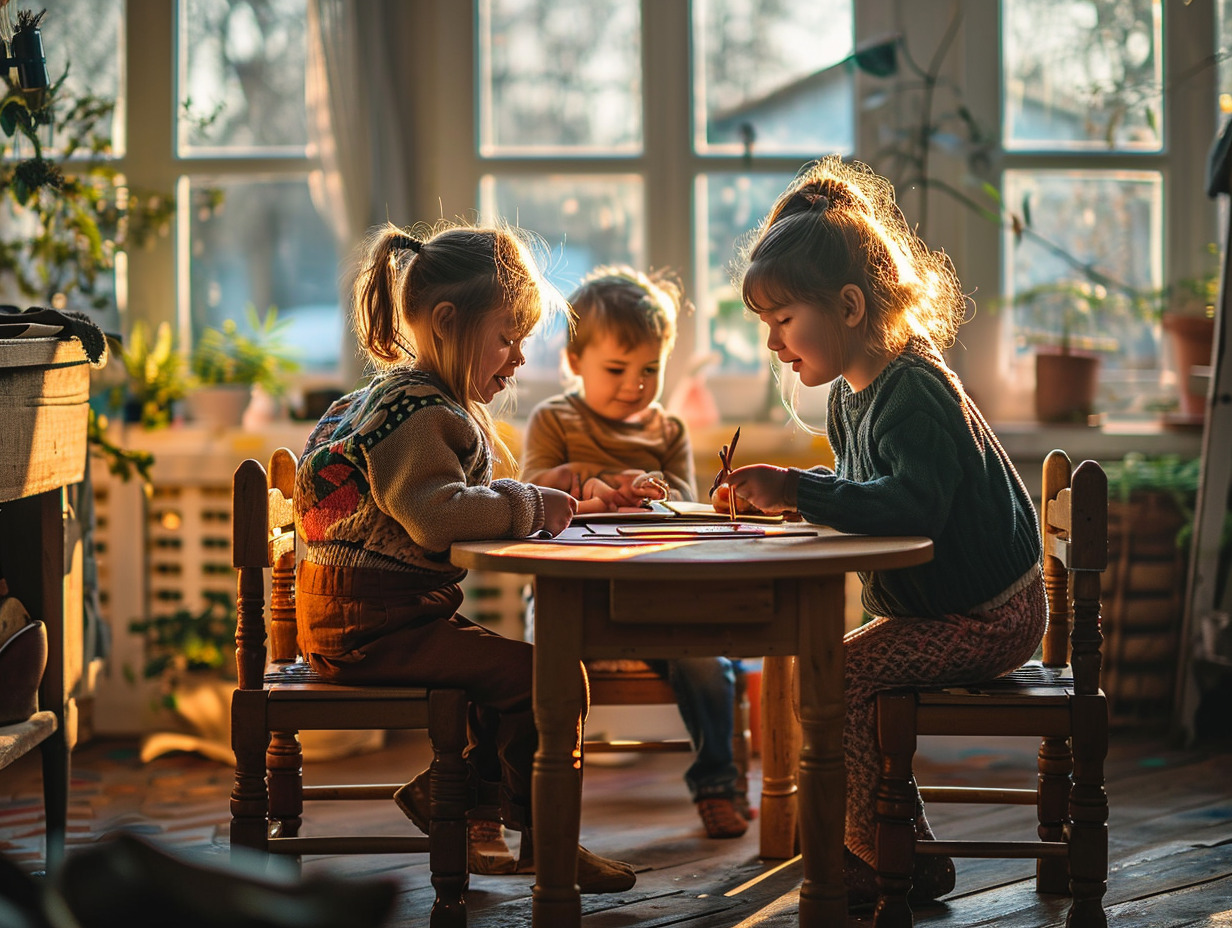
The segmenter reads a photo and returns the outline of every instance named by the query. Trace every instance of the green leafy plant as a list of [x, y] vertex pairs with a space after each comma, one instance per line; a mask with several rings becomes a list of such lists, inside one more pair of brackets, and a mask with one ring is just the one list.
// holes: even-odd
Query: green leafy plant
[[[140, 674], [145, 679], [162, 681], [163, 688], [162, 706], [175, 709], [175, 690], [188, 673], [198, 671], [234, 671], [236, 613], [233, 599], [229, 594], [215, 591], [203, 593], [204, 603], [198, 611], [182, 608], [172, 613], [134, 621], [129, 626], [130, 631], [141, 636], [144, 644], [145, 661]], [[130, 667], [125, 670], [131, 682], [137, 678]]]
[[223, 320], [221, 328], [206, 328], [192, 351], [190, 366], [194, 381], [200, 385], [236, 384], [260, 387], [274, 397], [285, 391], [288, 375], [298, 370], [299, 366], [282, 340], [288, 320], [278, 319], [276, 308], [271, 306], [262, 319], [251, 304], [247, 309], [247, 330], [243, 330], [234, 319]]
[[[1160, 493], [1170, 498], [1183, 518], [1183, 523], [1177, 535], [1177, 546], [1184, 552], [1188, 551], [1193, 538], [1195, 507], [1201, 475], [1201, 459], [1172, 455], [1149, 456], [1132, 451], [1119, 461], [1103, 465], [1109, 481], [1109, 499], [1128, 503], [1133, 495], [1145, 493]], [[1232, 510], [1225, 514], [1220, 538], [1221, 563], [1225, 563], [1232, 552]]]
[[187, 367], [184, 357], [178, 350], [169, 323], [161, 323], [152, 336], [146, 321], [138, 320], [133, 326], [128, 340], [120, 354], [127, 376], [126, 386], [122, 389], [116, 388], [117, 395], [113, 396], [113, 405], [120, 406], [130, 403], [139, 406], [139, 420], [142, 426], [149, 429], [164, 427], [170, 423], [173, 404], [185, 396], [189, 386]]
[[1020, 341], [1033, 345], [1056, 345], [1062, 353], [1114, 351], [1118, 348], [1118, 339], [1107, 334], [1108, 323], [1114, 319], [1142, 319], [1150, 316], [1151, 299], [1134, 295], [1083, 279], [1068, 279], [1039, 285], [1017, 293], [1011, 302], [1020, 312], [1016, 327]]
[[1157, 303], [1160, 314], [1169, 314], [1213, 318], [1218, 294], [1221, 272], [1221, 252], [1217, 243], [1208, 243], [1205, 250], [1210, 259], [1207, 272], [1199, 276], [1182, 279], [1159, 292]]
[[1200, 459], [1174, 455], [1149, 456], [1138, 452], [1130, 452], [1121, 460], [1104, 465], [1104, 469], [1108, 479], [1109, 498], [1126, 502], [1134, 492], [1162, 492], [1172, 497], [1183, 511], [1187, 506], [1192, 517], [1192, 505], [1197, 492], [1200, 473]]
[[[5, 73], [0, 110], [0, 129], [10, 140], [19, 137], [33, 149], [31, 158], [0, 161], [0, 192], [14, 216], [17, 234], [0, 240], [0, 282], [8, 282], [27, 298], [55, 308], [70, 306], [78, 297], [93, 309], [107, 309], [115, 304], [109, 281], [116, 252], [168, 233], [175, 210], [174, 196], [140, 190], [125, 184], [111, 161], [111, 138], [102, 128], [112, 117], [115, 102], [94, 96], [66, 97], [61, 90], [68, 70], [39, 98], [16, 87]], [[39, 130], [54, 124], [57, 148], [54, 157], [46, 157]], [[6, 143], [5, 153], [12, 156], [13, 146]]]

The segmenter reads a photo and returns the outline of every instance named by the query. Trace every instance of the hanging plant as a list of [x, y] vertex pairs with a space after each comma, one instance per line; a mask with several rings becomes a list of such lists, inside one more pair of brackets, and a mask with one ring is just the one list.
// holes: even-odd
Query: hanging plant
[[[144, 243], [170, 231], [176, 203], [171, 195], [143, 191], [126, 185], [111, 161], [111, 139], [102, 127], [110, 121], [115, 103], [92, 95], [69, 97], [62, 95], [67, 70], [48, 90], [33, 97], [4, 76], [5, 95], [0, 102], [0, 129], [8, 139], [20, 139], [34, 150], [31, 158], [0, 163], [0, 192], [14, 220], [13, 233], [0, 240], [0, 284], [41, 305], [63, 310], [79, 297], [93, 310], [111, 309], [115, 302], [110, 287], [99, 284], [109, 281], [117, 251]], [[38, 130], [53, 123], [54, 114], [57, 144], [54, 156], [48, 157]], [[5, 143], [6, 154], [12, 155], [17, 145]]]

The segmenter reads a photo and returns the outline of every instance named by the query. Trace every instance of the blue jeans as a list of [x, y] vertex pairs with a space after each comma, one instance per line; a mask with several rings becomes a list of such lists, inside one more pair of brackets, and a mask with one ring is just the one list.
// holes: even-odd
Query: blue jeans
[[650, 660], [646, 663], [671, 683], [676, 694], [679, 710], [695, 749], [695, 759], [684, 775], [693, 800], [716, 797], [733, 798], [738, 772], [734, 762], [732, 748], [734, 721], [735, 672], [732, 661], [724, 657], [706, 657], [669, 660]]

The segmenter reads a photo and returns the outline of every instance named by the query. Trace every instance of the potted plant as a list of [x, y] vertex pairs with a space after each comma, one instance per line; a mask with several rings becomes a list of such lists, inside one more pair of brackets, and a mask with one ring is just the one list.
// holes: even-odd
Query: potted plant
[[185, 397], [189, 384], [185, 360], [175, 345], [171, 327], [167, 322], [161, 323], [152, 336], [148, 324], [142, 319], [133, 324], [127, 343], [119, 350], [127, 378], [124, 385], [113, 388], [112, 407], [123, 409], [125, 421], [138, 422], [147, 430], [166, 427], [172, 419], [175, 404]]
[[1016, 336], [1020, 343], [1034, 346], [1036, 375], [1035, 408], [1037, 418], [1043, 422], [1085, 424], [1094, 413], [1101, 352], [1116, 350], [1117, 339], [1107, 334], [1111, 320], [1142, 317], [1142, 302], [1133, 296], [1086, 279], [1067, 279], [1030, 287], [1014, 296]]
[[[129, 626], [130, 631], [141, 636], [144, 644], [145, 660], [141, 673], [142, 678], [160, 681], [162, 692], [160, 703], [162, 707], [173, 710], [177, 709], [177, 694], [191, 675], [203, 673], [235, 679], [235, 641], [236, 613], [232, 597], [226, 593], [206, 591], [201, 609], [195, 612], [184, 607], [172, 613], [133, 621]], [[137, 677], [130, 667], [125, 672], [133, 681]]]
[[[1172, 455], [1149, 456], [1135, 452], [1103, 466], [1108, 478], [1108, 567], [1103, 576], [1104, 687], [1114, 721], [1162, 725], [1167, 722], [1171, 706], [1194, 520], [1194, 510], [1200, 476], [1200, 459]], [[1232, 515], [1225, 520], [1221, 559], [1225, 576], [1232, 522]]]
[[[223, 762], [231, 762], [229, 739], [230, 694], [235, 685], [235, 609], [230, 595], [219, 592], [205, 592], [202, 608], [195, 612], [187, 608], [131, 622], [128, 629], [143, 638], [144, 659], [139, 678], [159, 682], [157, 707], [175, 718], [163, 727], [176, 730], [153, 733], [142, 740], [141, 756], [145, 762], [171, 750], [193, 750]], [[124, 673], [131, 683], [136, 683], [139, 675], [129, 666]]]
[[255, 387], [272, 397], [280, 397], [285, 390], [288, 376], [299, 368], [281, 339], [287, 322], [278, 318], [276, 308], [271, 306], [262, 319], [251, 304], [247, 309], [245, 329], [233, 319], [225, 319], [219, 328], [205, 328], [190, 357], [193, 386], [187, 398], [192, 418], [219, 428], [239, 425]]
[[1211, 364], [1214, 335], [1215, 304], [1219, 289], [1218, 246], [1211, 244], [1206, 247], [1216, 260], [1210, 271], [1204, 276], [1183, 279], [1163, 291], [1161, 323], [1169, 337], [1178, 380], [1179, 414], [1173, 421], [1182, 425], [1200, 425], [1205, 417], [1206, 391], [1194, 391], [1192, 381], [1193, 368]]

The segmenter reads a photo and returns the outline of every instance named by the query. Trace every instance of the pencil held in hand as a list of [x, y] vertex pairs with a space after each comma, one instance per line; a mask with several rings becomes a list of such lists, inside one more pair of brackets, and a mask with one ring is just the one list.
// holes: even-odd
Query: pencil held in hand
[[[735, 450], [740, 436], [740, 429], [738, 426], [729, 445], [725, 444], [718, 453], [721, 464], [721, 468], [716, 476], [710, 492], [711, 496], [729, 479]], [[734, 494], [729, 487], [728, 504], [730, 518], [735, 521], [737, 508]]]

